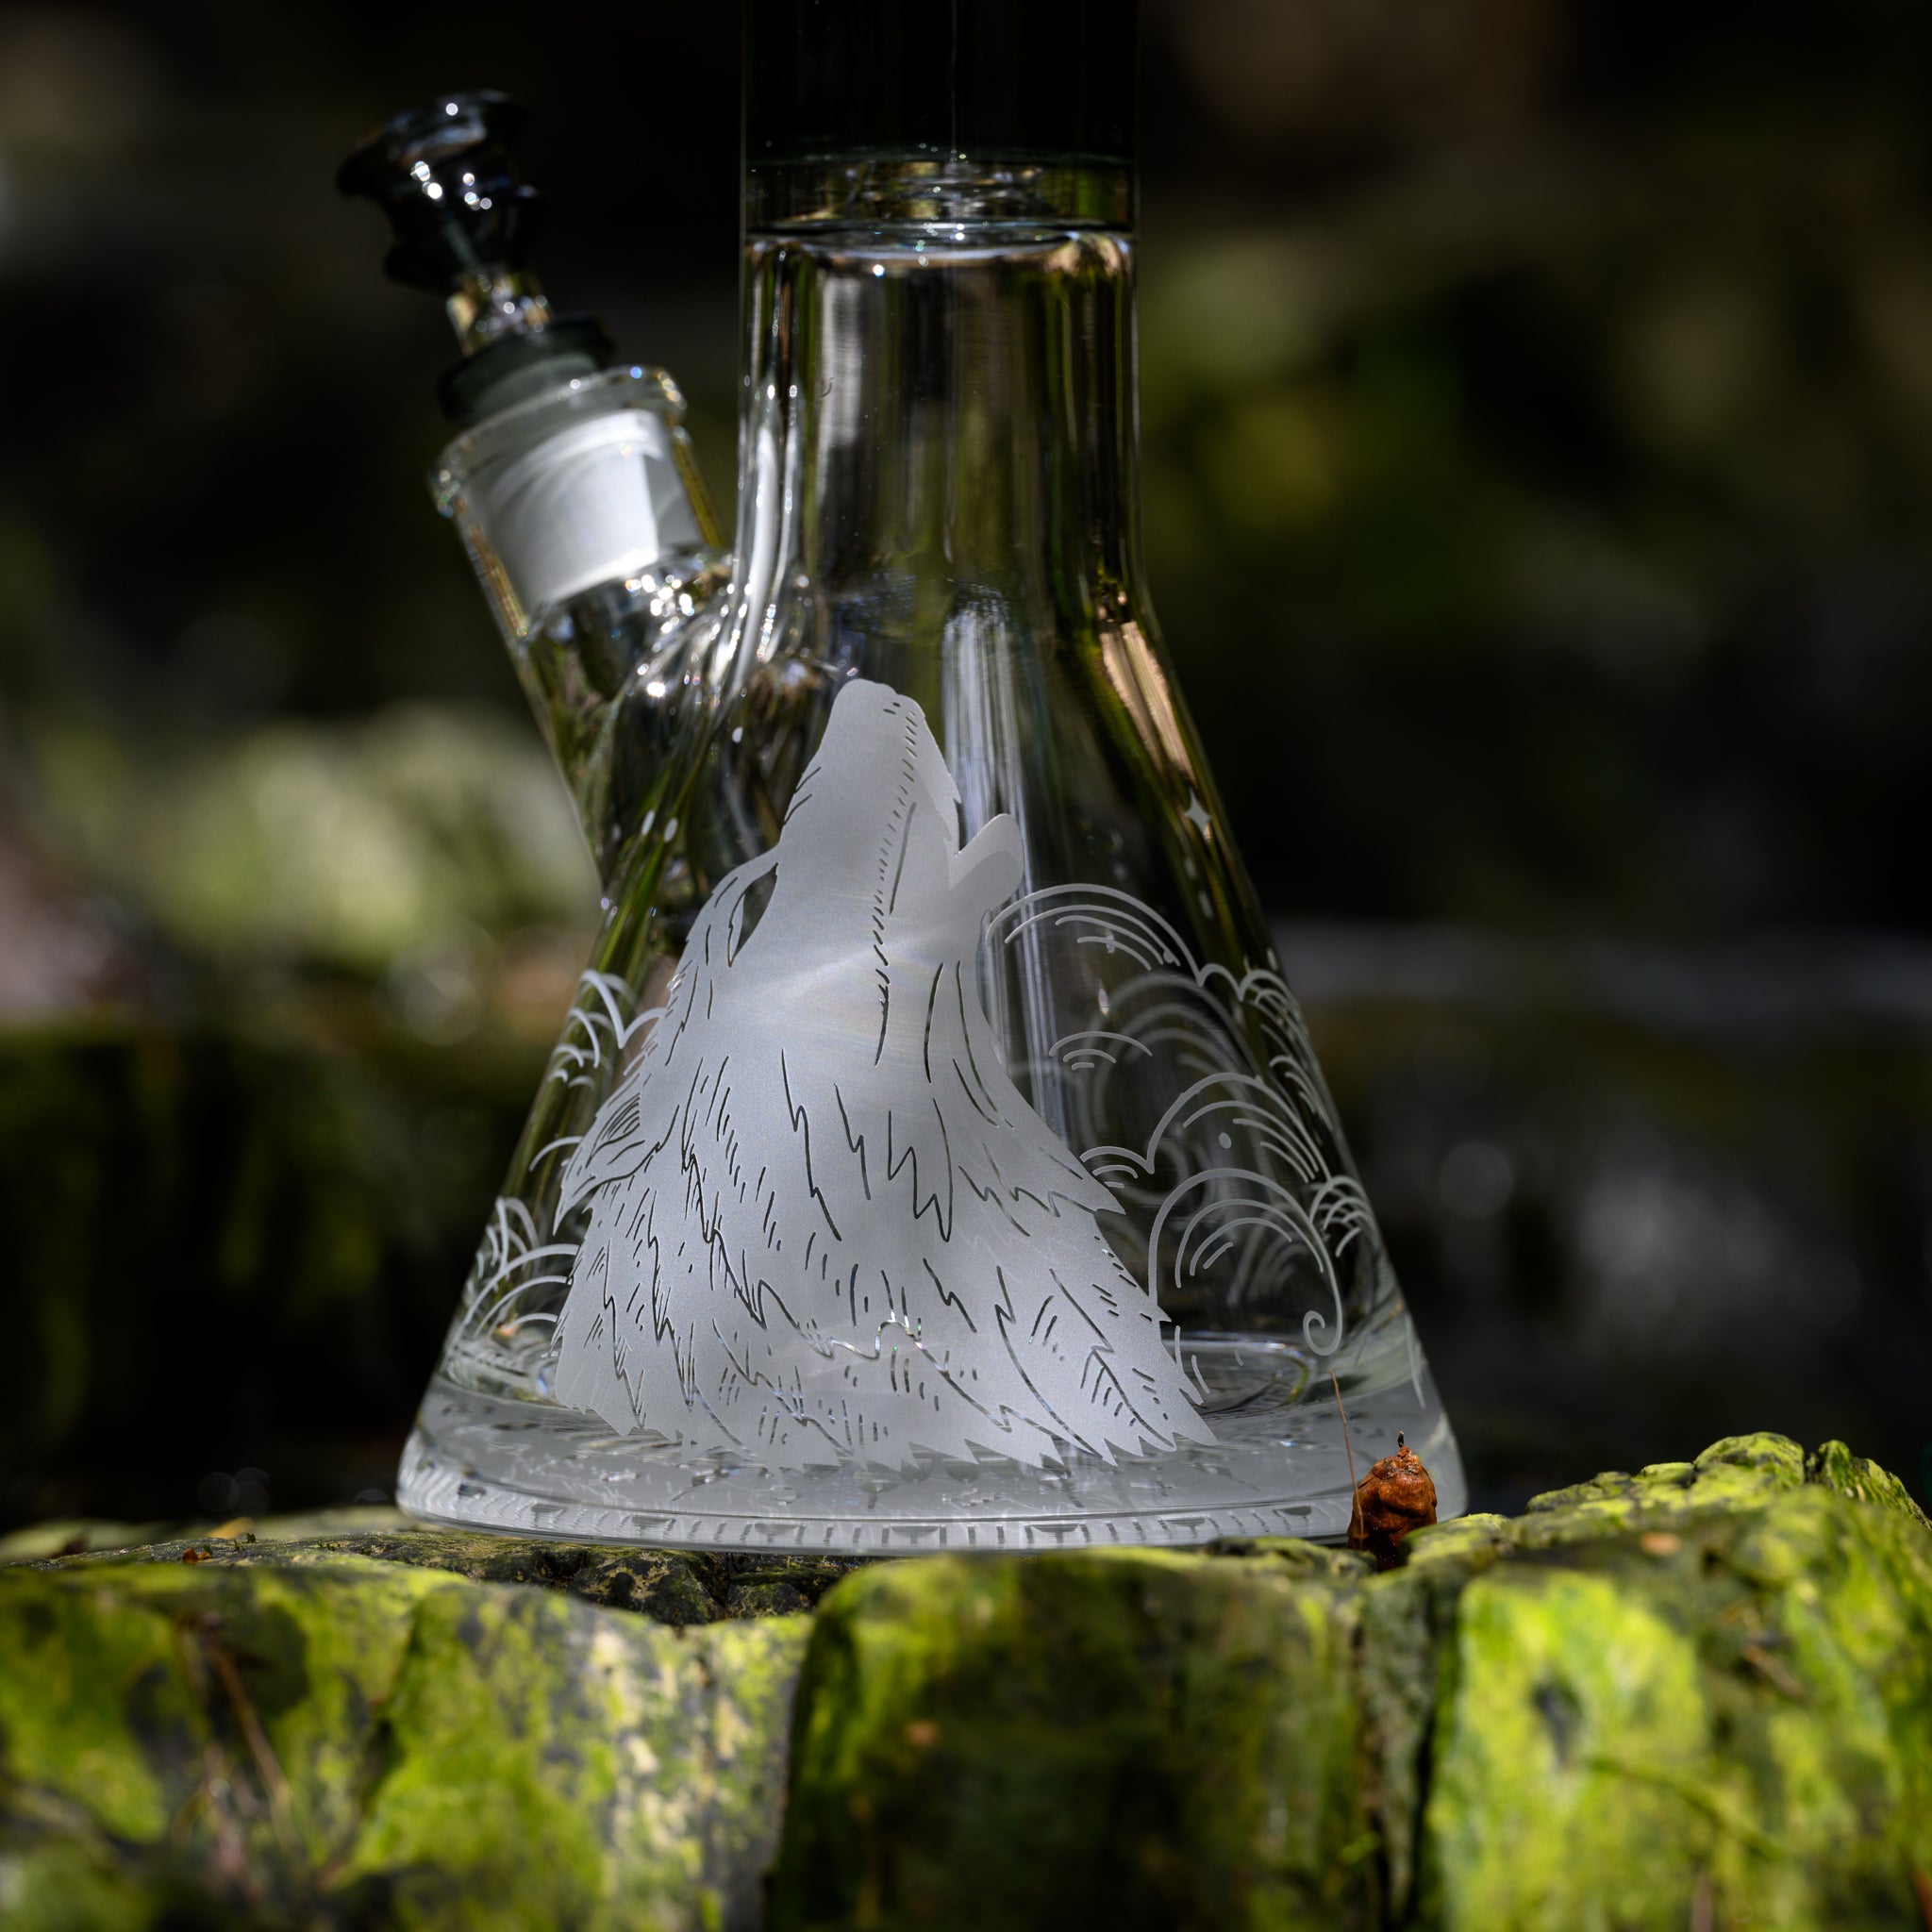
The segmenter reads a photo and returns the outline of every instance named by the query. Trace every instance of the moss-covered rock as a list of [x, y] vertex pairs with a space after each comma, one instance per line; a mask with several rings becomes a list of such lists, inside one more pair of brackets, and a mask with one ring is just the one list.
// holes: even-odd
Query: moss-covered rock
[[1932, 1534], [1900, 1484], [1834, 1444], [1808, 1459], [1784, 1438], [1757, 1437], [1540, 1499], [1524, 1518], [1472, 1517], [1414, 1535], [1404, 1566], [1379, 1577], [1361, 1560], [1296, 1544], [1230, 1543], [1208, 1561], [1144, 1551], [1013, 1561], [941, 1558], [884, 1568], [848, 1580], [823, 1607], [806, 1664], [774, 1924], [787, 1932], [849, 1926], [1457, 1927], [1890, 1926], [1923, 1932], [1918, 1888], [1932, 1870]]
[[382, 1514], [19, 1561], [0, 1571], [0, 1920], [9, 1927], [235, 1925], [751, 1927], [1253, 1928], [1886, 1927], [1923, 1932], [1932, 1875], [1932, 1531], [1900, 1484], [1835, 1443], [1808, 1457], [1782, 1438], [1755, 1437], [1540, 1498], [1523, 1518], [1471, 1517], [1413, 1535], [1396, 1570], [1300, 1541], [871, 1564], [558, 1545], [406, 1526]]
[[1043, 1563], [952, 1556], [886, 1567], [848, 1583], [822, 1612], [798, 1732], [798, 1766], [777, 1888], [778, 1923], [789, 1925], [1050, 1925], [1090, 1923], [1122, 1928], [1363, 1923], [1371, 1908], [1373, 1839], [1357, 1768], [1365, 1741], [1350, 1660], [1359, 1635], [1360, 1591], [1342, 1566], [1206, 1561], [1161, 1551], [1060, 1556]]
[[678, 1626], [808, 1611], [834, 1581], [868, 1558], [644, 1549], [510, 1538], [475, 1531], [420, 1527], [392, 1511], [345, 1512], [390, 1521], [359, 1522], [334, 1530], [324, 1516], [265, 1521], [240, 1533], [177, 1536], [143, 1544], [90, 1543], [85, 1525], [58, 1525], [80, 1549], [62, 1544], [46, 1556], [26, 1537], [16, 1559], [42, 1567], [180, 1562], [278, 1569], [329, 1567], [347, 1557], [444, 1572], [475, 1581], [557, 1590], [611, 1608], [638, 1611], [657, 1622]]
[[[1424, 1922], [1450, 1927], [1730, 1924], [1847, 1927], [1913, 1924], [1913, 1873], [1932, 1870], [1932, 1544], [1918, 1526], [1816, 1486], [1781, 1495], [1759, 1511], [1698, 1516], [1614, 1541], [1540, 1546], [1565, 1560], [1490, 1563], [1430, 1609], [1442, 1629], [1429, 1791], [1420, 1818]], [[1444, 1580], [1420, 1572], [1407, 1587], [1428, 1592]]]
[[0, 1910], [10, 1926], [312, 1925], [708, 1927], [755, 1924], [759, 1877], [774, 1842], [792, 1684], [808, 1625], [797, 1618], [675, 1630], [547, 1591], [474, 1583], [441, 1570], [341, 1554], [291, 1566], [218, 1553], [212, 1560], [15, 1566], [0, 1573]]

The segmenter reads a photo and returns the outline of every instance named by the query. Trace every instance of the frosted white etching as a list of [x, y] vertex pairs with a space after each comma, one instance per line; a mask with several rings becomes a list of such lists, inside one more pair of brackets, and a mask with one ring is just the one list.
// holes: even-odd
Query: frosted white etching
[[977, 957], [987, 919], [1021, 884], [1020, 833], [1000, 815], [961, 848], [958, 791], [919, 706], [878, 684], [854, 680], [841, 689], [820, 750], [799, 783], [774, 850], [724, 878], [695, 923], [657, 1024], [567, 1160], [557, 1218], [588, 1212], [557, 1332], [554, 1393], [626, 1433], [642, 1426], [702, 1449], [740, 1446], [784, 1469], [856, 1456], [894, 1464], [914, 1449], [963, 1455], [977, 1447], [1033, 1464], [1075, 1448], [1107, 1459], [1211, 1441], [1192, 1388], [1165, 1344], [1157, 1298], [1124, 1269], [1095, 1221], [1118, 1204], [1033, 1110], [1008, 1077], [977, 990]]
[[[1115, 1242], [1137, 1239], [1146, 1287], [1173, 1307], [1185, 1306], [1195, 1282], [1219, 1271], [1219, 1304], [1235, 1310], [1302, 1274], [1309, 1276], [1320, 1304], [1301, 1313], [1302, 1341], [1317, 1356], [1334, 1353], [1345, 1331], [1341, 1259], [1360, 1237], [1380, 1263], [1368, 1197], [1343, 1163], [1342, 1143], [1298, 1006], [1278, 972], [1249, 966], [1239, 975], [1219, 964], [1199, 965], [1176, 930], [1144, 903], [1113, 888], [1082, 885], [1043, 889], [1003, 907], [988, 929], [992, 945], [1013, 949], [1033, 933], [1049, 934], [1056, 948], [1090, 949], [1109, 985], [1099, 995], [1099, 1025], [1062, 1035], [1051, 1048], [1067, 1086], [1072, 1129], [1089, 1170], [1115, 1190], [1127, 1219]], [[1182, 1082], [1179, 1092], [1157, 1083], [1158, 1108], [1136, 1105], [1137, 1073], [1164, 1065]], [[1146, 1124], [1129, 1145], [1102, 1141], [1099, 1136], [1139, 1117]]]

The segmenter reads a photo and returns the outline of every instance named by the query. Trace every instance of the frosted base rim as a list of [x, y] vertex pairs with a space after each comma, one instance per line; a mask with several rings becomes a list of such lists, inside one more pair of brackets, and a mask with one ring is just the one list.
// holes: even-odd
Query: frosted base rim
[[969, 1550], [993, 1552], [1077, 1547], [1194, 1547], [1229, 1538], [1274, 1537], [1334, 1541], [1346, 1535], [1350, 1512], [1346, 1495], [1257, 1504], [1246, 1508], [1167, 1515], [1127, 1515], [1112, 1512], [1013, 1519], [856, 1522], [845, 1516], [777, 1517], [730, 1513], [658, 1513], [543, 1502], [443, 1465], [418, 1427], [405, 1450], [397, 1504], [407, 1514], [437, 1526], [542, 1535], [559, 1540], [631, 1546], [785, 1550], [799, 1554], [898, 1555]]
[[774, 1479], [759, 1470], [705, 1468], [681, 1459], [675, 1444], [614, 1438], [587, 1419], [547, 1405], [484, 1394], [439, 1375], [427, 1392], [400, 1467], [397, 1503], [413, 1517], [446, 1526], [624, 1545], [865, 1555], [1141, 1546], [1185, 1548], [1231, 1538], [1341, 1539], [1351, 1519], [1350, 1446], [1357, 1474], [1406, 1437], [1433, 1474], [1443, 1519], [1466, 1507], [1466, 1489], [1454, 1439], [1426, 1372], [1394, 1333], [1398, 1350], [1376, 1350], [1384, 1373], [1343, 1377], [1350, 1423], [1346, 1445], [1333, 1400], [1298, 1389], [1223, 1415], [1219, 1443], [1107, 1466], [1086, 1457], [1045, 1472], [993, 1459], [976, 1468], [953, 1462], [892, 1473], [829, 1468]]

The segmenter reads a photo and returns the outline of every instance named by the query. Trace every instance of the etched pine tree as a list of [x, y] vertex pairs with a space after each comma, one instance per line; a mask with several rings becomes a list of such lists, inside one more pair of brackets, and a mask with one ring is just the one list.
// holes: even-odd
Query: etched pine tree
[[961, 849], [956, 787], [918, 705], [881, 685], [855, 680], [841, 689], [820, 751], [799, 783], [774, 850], [722, 880], [692, 930], [659, 1021], [569, 1161], [559, 1212], [588, 1211], [557, 1337], [556, 1394], [625, 1432], [644, 1428], [701, 1449], [738, 1447], [790, 1469], [854, 1457], [896, 1465], [915, 1449], [963, 1456], [977, 1447], [1034, 1464], [1075, 1447], [1107, 1459], [1213, 1440], [1165, 1340], [1156, 1297], [1123, 1269], [1095, 1219], [1117, 1205], [1033, 1110], [1008, 1076], [976, 988], [984, 920], [1021, 883], [1020, 834], [1009, 817], [995, 818]]

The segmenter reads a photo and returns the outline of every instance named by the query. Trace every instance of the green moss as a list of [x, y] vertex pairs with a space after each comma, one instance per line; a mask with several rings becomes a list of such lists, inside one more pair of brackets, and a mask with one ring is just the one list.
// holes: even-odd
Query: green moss
[[1374, 1559], [1364, 1553], [1292, 1538], [1243, 1538], [1224, 1540], [1208, 1547], [1211, 1555], [1265, 1559], [1271, 1566], [1291, 1574], [1359, 1580], [1374, 1571]]
[[846, 1581], [821, 1610], [807, 1665], [785, 1850], [774, 1880], [774, 1924], [789, 1927], [1051, 1925], [1094, 1923], [1115, 1927], [1373, 1924], [1373, 1840], [1357, 1774], [1360, 1728], [1349, 1679], [1357, 1606], [1352, 1591], [1274, 1559], [1208, 1560], [1140, 1551], [1025, 1560], [938, 1558], [880, 1569]]
[[1720, 1469], [1736, 1469], [1758, 1472], [1774, 1489], [1793, 1489], [1805, 1479], [1805, 1457], [1799, 1446], [1789, 1438], [1769, 1431], [1723, 1439], [1707, 1448], [1691, 1465], [1701, 1476]]
[[[1532, 1499], [1524, 1520], [1488, 1519], [1498, 1543], [1518, 1550], [1542, 1548], [1671, 1524], [1689, 1513], [1722, 1512], [1759, 1507], [1806, 1481], [1806, 1457], [1797, 1444], [1776, 1434], [1762, 1434], [1721, 1440], [1693, 1461], [1651, 1464], [1634, 1475], [1615, 1472]], [[1424, 1534], [1420, 1542], [1469, 1532], [1453, 1524]]]
[[1807, 1926], [1911, 1925], [1910, 1872], [1932, 1870], [1932, 1540], [1903, 1513], [1790, 1478], [1790, 1460], [1714, 1459], [1719, 1472], [1771, 1469], [1757, 1509], [1709, 1505], [1703, 1459], [1674, 1523], [1648, 1509], [1613, 1537], [1583, 1536], [1602, 1499], [1570, 1505], [1569, 1532], [1527, 1538], [1517, 1561], [1470, 1565], [1460, 1589], [1441, 1558], [1380, 1580], [1393, 1597], [1431, 1595], [1443, 1646], [1433, 1727], [1433, 1773], [1423, 1823], [1424, 1923], [1450, 1927], [1681, 1927], [1697, 1901], [1713, 1923]]
[[773, 1896], [775, 1932], [835, 1926], [1329, 1925], [1681, 1927], [1694, 1922], [1799, 1926], [1912, 1925], [1911, 1872], [1932, 1870], [1932, 1543], [1863, 1468], [1823, 1481], [1783, 1438], [1724, 1441], [1702, 1457], [1578, 1486], [1522, 1519], [1468, 1518], [1415, 1537], [1407, 1564], [1380, 1577], [1345, 1553], [1255, 1541], [1224, 1544], [1211, 1560], [1164, 1555], [930, 1561], [895, 1566], [844, 1583], [822, 1610], [805, 1673], [790, 1814]]
[[0, 1569], [0, 1917], [11, 1927], [412, 1927], [875, 1928], [1451, 1928], [1914, 1927], [1913, 1873], [1932, 1873], [1932, 1534], [1892, 1478], [1833, 1443], [1809, 1456], [1762, 1435], [1553, 1494], [1523, 1518], [1472, 1517], [1415, 1534], [1387, 1574], [1347, 1552], [1260, 1539], [1200, 1553], [1116, 1551], [872, 1564], [547, 1544], [369, 1520], [286, 1525], [304, 1533], [39, 1559]]
[[1480, 1566], [1499, 1558], [1514, 1547], [1519, 1537], [1532, 1532], [1529, 1521], [1520, 1522], [1489, 1513], [1474, 1513], [1408, 1534], [1404, 1542], [1404, 1568], [1442, 1569], [1458, 1573], [1468, 1566]]
[[1459, 1603], [1452, 1643], [1451, 1686], [1441, 1709], [1425, 1824], [1428, 1917], [1447, 1928], [1578, 1927], [1603, 1922], [1612, 1897], [1618, 1924], [1684, 1924], [1707, 1823], [1685, 1796], [1697, 1788], [1707, 1726], [1694, 1648], [1663, 1614], [1600, 1576], [1498, 1568], [1472, 1581]]
[[1570, 1507], [1582, 1503], [1626, 1495], [1633, 1479], [1624, 1472], [1607, 1472], [1587, 1480], [1559, 1490], [1533, 1496], [1526, 1506], [1528, 1512], [1534, 1513]]
[[[265, 1521], [257, 1532], [236, 1537], [179, 1536], [148, 1544], [88, 1548], [48, 1555], [46, 1537], [29, 1534], [15, 1540], [21, 1553], [14, 1559], [48, 1567], [175, 1563], [188, 1555], [213, 1566], [298, 1569], [332, 1566], [346, 1557], [438, 1571], [481, 1582], [511, 1584], [562, 1591], [608, 1607], [635, 1611], [658, 1623], [679, 1625], [808, 1611], [838, 1578], [859, 1566], [860, 1558], [675, 1551], [555, 1542], [409, 1524], [392, 1512], [342, 1511], [343, 1527], [332, 1531], [325, 1516]], [[88, 1524], [59, 1524], [67, 1535], [55, 1550], [92, 1541]], [[369, 1525], [354, 1520], [363, 1514], [395, 1518]]]
[[1832, 1489], [1857, 1501], [1867, 1502], [1893, 1511], [1931, 1530], [1932, 1524], [1902, 1479], [1871, 1460], [1855, 1456], [1844, 1443], [1833, 1440], [1805, 1458], [1806, 1480]]
[[182, 1913], [173, 1889], [115, 1864], [101, 1845], [91, 1845], [77, 1837], [16, 1840], [11, 1832], [0, 1827], [0, 1923], [45, 1932], [146, 1932], [171, 1925], [192, 1926], [198, 1923], [192, 1911]]
[[745, 1918], [775, 1829], [792, 1686], [808, 1626], [797, 1618], [680, 1632], [555, 1592], [478, 1585], [432, 1569], [339, 1557], [302, 1568], [237, 1563], [15, 1566], [0, 1574], [0, 1871], [17, 1902], [8, 1924], [54, 1926], [60, 1888], [48, 1874], [80, 1863], [102, 1898], [146, 1895], [199, 1919], [465, 1926], [562, 1924], [696, 1928]]

